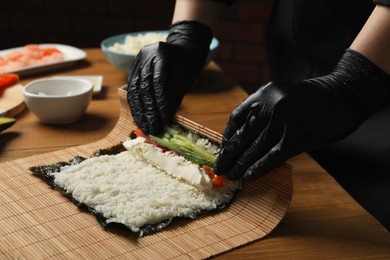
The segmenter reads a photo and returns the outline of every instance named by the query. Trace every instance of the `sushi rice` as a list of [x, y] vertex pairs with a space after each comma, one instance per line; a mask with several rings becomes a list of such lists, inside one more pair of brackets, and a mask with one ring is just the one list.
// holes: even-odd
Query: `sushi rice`
[[[214, 186], [207, 175], [200, 166], [193, 163], [176, 154], [164, 152], [159, 148], [142, 140], [145, 138], [128, 139], [123, 144], [126, 150], [114, 155], [102, 155], [88, 158], [80, 163], [61, 167], [59, 172], [54, 171], [48, 173], [54, 180], [55, 186], [60, 187], [63, 191], [81, 204], [85, 205], [96, 213], [104, 217], [106, 223], [116, 223], [123, 224], [135, 233], [140, 233], [144, 227], [170, 221], [177, 217], [184, 217], [193, 218], [199, 214], [216, 210], [231, 202], [235, 193], [239, 188], [239, 182], [226, 181], [223, 186]], [[210, 149], [215, 149], [206, 141], [198, 140]]]

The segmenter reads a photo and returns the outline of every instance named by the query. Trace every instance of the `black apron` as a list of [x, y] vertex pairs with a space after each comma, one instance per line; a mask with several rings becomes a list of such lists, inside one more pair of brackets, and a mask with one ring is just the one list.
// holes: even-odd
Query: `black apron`
[[[369, 0], [281, 0], [274, 3], [266, 35], [267, 53], [271, 80], [298, 80], [325, 75], [330, 72], [357, 35], [374, 8], [374, 4]], [[308, 152], [312, 157], [326, 170], [368, 211], [390, 231], [390, 103], [382, 109], [374, 114], [350, 136], [336, 143]]]
[[266, 39], [270, 76], [271, 80], [296, 80], [324, 75], [329, 73], [343, 54], [345, 49], [348, 48], [364, 24], [374, 7], [371, 0], [283, 0], [274, 2], [270, 19], [267, 28]]

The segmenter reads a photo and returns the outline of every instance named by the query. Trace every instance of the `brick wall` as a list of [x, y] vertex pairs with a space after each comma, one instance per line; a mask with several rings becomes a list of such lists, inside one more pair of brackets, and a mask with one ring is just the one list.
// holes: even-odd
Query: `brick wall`
[[[139, 1], [129, 0], [14, 0], [10, 1], [0, 1], [0, 49], [5, 49], [23, 45], [29, 43], [40, 43], [51, 42], [67, 44], [82, 48], [87, 47], [98, 47], [102, 39], [117, 34], [134, 31], [167, 29], [170, 23], [174, 5], [174, 1], [146, 0]], [[271, 9], [271, 0], [237, 0], [232, 6], [228, 7], [217, 24], [214, 33], [221, 43], [216, 60], [227, 73], [244, 87], [248, 92], [252, 92], [261, 84], [268, 80], [264, 39], [265, 26]]]

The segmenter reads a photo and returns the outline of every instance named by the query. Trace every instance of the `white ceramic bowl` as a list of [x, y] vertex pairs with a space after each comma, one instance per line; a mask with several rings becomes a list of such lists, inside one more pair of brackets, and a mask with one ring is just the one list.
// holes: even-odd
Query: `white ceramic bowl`
[[37, 117], [40, 122], [50, 124], [63, 124], [72, 123], [78, 121], [85, 112], [92, 98], [93, 92], [93, 86], [92, 82], [85, 79], [71, 78], [45, 78], [32, 81], [24, 87], [23, 92], [25, 102], [29, 110]]
[[[134, 61], [136, 57], [136, 54], [126, 54], [116, 51], [111, 50], [110, 47], [116, 43], [122, 44], [125, 42], [126, 36], [130, 35], [131, 36], [143, 35], [149, 33], [155, 33], [165, 35], [163, 36], [167, 37], [169, 32], [165, 30], [160, 31], [147, 31], [127, 33], [113, 36], [109, 37], [105, 39], [101, 42], [101, 48], [106, 57], [111, 64], [123, 71], [127, 73], [131, 71]], [[219, 41], [214, 37], [210, 45], [210, 51], [206, 61], [206, 64], [213, 60], [216, 54], [217, 50], [219, 46]]]

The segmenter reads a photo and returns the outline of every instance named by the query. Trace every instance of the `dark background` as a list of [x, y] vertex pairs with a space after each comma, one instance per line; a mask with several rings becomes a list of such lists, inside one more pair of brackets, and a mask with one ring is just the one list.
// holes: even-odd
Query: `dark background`
[[[79, 48], [94, 47], [99, 47], [102, 40], [107, 37], [118, 34], [135, 31], [168, 29], [172, 17], [175, 0], [143, 0], [139, 1], [129, 0], [2, 0], [0, 4], [0, 50], [22, 46], [29, 43], [55, 43], [68, 44]], [[247, 91], [251, 92], [268, 80], [268, 72], [266, 62], [266, 53], [264, 43], [265, 26], [271, 10], [271, 0], [237, 0], [234, 4], [228, 7], [217, 24], [214, 33], [221, 43], [217, 56], [215, 60], [221, 67]]]

